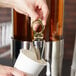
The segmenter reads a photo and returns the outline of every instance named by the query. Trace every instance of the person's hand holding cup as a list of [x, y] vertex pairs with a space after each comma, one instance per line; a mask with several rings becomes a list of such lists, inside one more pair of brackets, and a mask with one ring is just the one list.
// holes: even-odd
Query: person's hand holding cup
[[19, 70], [23, 71], [23, 72], [27, 73], [28, 76], [38, 76], [38, 75], [42, 70], [46, 64], [45, 60], [44, 59], [38, 60], [37, 61], [37, 57], [36, 54], [34, 50], [35, 50], [33, 46], [31, 50], [28, 50], [22, 49], [21, 48], [20, 53], [18, 57], [14, 66], [16, 68]]

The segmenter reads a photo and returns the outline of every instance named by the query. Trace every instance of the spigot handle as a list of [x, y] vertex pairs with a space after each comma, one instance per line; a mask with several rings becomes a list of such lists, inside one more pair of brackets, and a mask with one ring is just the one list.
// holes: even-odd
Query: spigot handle
[[[45, 26], [43, 24], [41, 19], [39, 19], [37, 20], [32, 22], [32, 27], [34, 36], [34, 40], [41, 39], [43, 39], [43, 32], [45, 28]], [[37, 25], [35, 24], [39, 24], [40, 27], [41, 25], [41, 30], [39, 31], [33, 29], [33, 26]]]
[[[44, 46], [45, 42], [44, 44], [45, 41], [43, 39], [44, 35], [43, 37], [43, 32], [45, 28], [45, 26], [43, 24], [41, 19], [39, 19], [37, 20], [32, 22], [32, 26], [33, 34], [34, 40], [33, 38], [33, 43], [36, 49], [39, 49], [35, 51], [38, 58], [38, 59], [42, 59], [42, 58], [44, 51]], [[41, 28], [37, 28], [41, 30], [38, 31], [33, 29], [34, 26], [38, 24], [40, 27]], [[40, 56], [40, 57], [39, 58], [39, 56]]]

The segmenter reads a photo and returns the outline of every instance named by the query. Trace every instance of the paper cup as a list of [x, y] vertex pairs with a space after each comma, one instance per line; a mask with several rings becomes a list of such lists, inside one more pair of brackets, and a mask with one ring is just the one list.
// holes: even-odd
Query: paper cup
[[14, 67], [28, 74], [30, 74], [30, 76], [38, 76], [38, 75], [42, 70], [46, 64], [47, 63], [43, 63], [37, 62], [31, 59], [25, 55], [24, 56], [23, 50], [20, 50], [20, 53], [15, 63]]

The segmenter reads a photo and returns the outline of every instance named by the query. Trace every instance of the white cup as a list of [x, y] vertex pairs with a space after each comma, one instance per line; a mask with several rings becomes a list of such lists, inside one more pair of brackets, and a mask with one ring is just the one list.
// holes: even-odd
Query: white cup
[[14, 67], [28, 74], [30, 75], [28, 76], [38, 76], [38, 75], [42, 70], [46, 64], [47, 63], [42, 63], [35, 61], [28, 57], [22, 52], [25, 50], [20, 50], [20, 53], [15, 63]]

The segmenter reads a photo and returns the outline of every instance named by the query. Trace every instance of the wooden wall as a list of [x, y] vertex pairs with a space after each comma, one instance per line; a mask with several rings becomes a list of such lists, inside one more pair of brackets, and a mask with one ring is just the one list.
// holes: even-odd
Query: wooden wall
[[0, 8], [0, 23], [5, 22], [11, 21], [11, 9], [7, 8]]
[[65, 46], [64, 51], [65, 49], [64, 57], [67, 59], [72, 59], [73, 52], [74, 48], [74, 43], [76, 30], [76, 0], [65, 0], [65, 8], [64, 12], [65, 10], [64, 14], [65, 12], [64, 19], [64, 36], [65, 42]]

